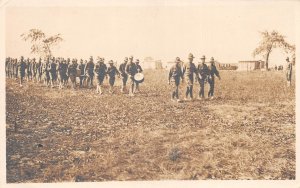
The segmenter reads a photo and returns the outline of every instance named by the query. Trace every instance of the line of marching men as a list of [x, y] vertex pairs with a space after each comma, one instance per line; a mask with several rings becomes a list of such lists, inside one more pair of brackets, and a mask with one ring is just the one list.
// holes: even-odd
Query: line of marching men
[[188, 57], [188, 62], [183, 63], [178, 56], [175, 60], [175, 64], [170, 68], [169, 74], [169, 78], [168, 82], [172, 87], [171, 100], [179, 102], [179, 94], [178, 89], [179, 91], [180, 80], [186, 84], [185, 100], [193, 100], [193, 89], [194, 79], [200, 83], [200, 89], [199, 93], [198, 98], [200, 100], [204, 99], [204, 91], [205, 83], [208, 83], [210, 87], [208, 93], [209, 100], [214, 98], [214, 92], [215, 76], [221, 79], [219, 72], [215, 66], [215, 62], [213, 56], [210, 60], [210, 64], [208, 67], [205, 63], [205, 56], [202, 56], [199, 63], [197, 68], [193, 62], [194, 57], [191, 52]]
[[130, 81], [129, 95], [133, 96], [135, 92], [139, 92], [139, 83], [134, 81], [134, 75], [143, 71], [138, 59], [133, 63], [133, 57], [125, 58], [123, 64], [122, 62], [117, 70], [112, 60], [108, 61], [109, 67], [104, 62], [104, 58], [98, 57], [97, 61], [95, 64], [92, 55], [89, 60], [89, 61], [81, 59], [79, 63], [77, 59], [72, 59], [72, 62], [69, 57], [68, 59], [54, 57], [43, 60], [40, 58], [37, 62], [35, 58], [31, 59], [22, 57], [18, 60], [10, 57], [6, 58], [5, 69], [7, 78], [12, 78], [19, 79], [21, 88], [25, 79], [37, 82], [44, 82], [44, 85], [54, 87], [56, 84], [61, 89], [67, 86], [70, 79], [74, 90], [76, 87], [76, 78], [80, 79], [79, 88], [84, 87], [85, 83], [89, 88], [93, 87], [93, 81], [95, 77], [97, 81], [96, 92], [100, 94], [103, 94], [102, 86], [105, 78], [109, 78], [109, 86], [110, 84], [109, 92], [113, 94], [113, 88], [116, 76], [120, 77], [122, 80], [121, 93], [126, 92], [126, 84], [128, 80]]

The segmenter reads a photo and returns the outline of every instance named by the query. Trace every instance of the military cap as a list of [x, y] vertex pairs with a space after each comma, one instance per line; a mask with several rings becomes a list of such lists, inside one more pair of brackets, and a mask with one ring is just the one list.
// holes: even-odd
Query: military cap
[[191, 52], [188, 57], [190, 60], [190, 58], [194, 58], [193, 54]]
[[286, 60], [287, 61], [289, 62], [289, 57], [287, 57]]
[[211, 56], [210, 62], [214, 62], [214, 58], [212, 57]]
[[200, 59], [205, 59], [205, 58], [204, 54]]
[[130, 56], [129, 59], [133, 59], [133, 56]]
[[179, 57], [176, 57], [175, 63], [176, 61], [176, 63], [181, 61]]
[[110, 59], [109, 64], [113, 64], [113, 60], [111, 60]]
[[139, 62], [139, 59], [136, 59], [136, 62]]

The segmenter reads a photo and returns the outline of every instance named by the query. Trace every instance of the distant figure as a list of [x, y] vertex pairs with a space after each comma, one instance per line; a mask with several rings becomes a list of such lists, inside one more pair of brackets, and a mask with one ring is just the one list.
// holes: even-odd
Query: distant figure
[[[137, 59], [135, 64], [136, 64], [137, 69], [137, 73], [139, 73], [143, 72], [143, 70], [140, 64], [139, 63], [139, 59]], [[139, 84], [137, 81], [136, 84], [135, 92], [140, 92], [139, 85]]]
[[198, 99], [200, 100], [204, 99], [204, 92], [205, 82], [207, 79], [208, 74], [209, 76], [209, 70], [206, 64], [205, 63], [205, 56], [202, 56], [201, 61], [202, 62], [198, 65], [197, 69], [198, 73], [198, 80], [200, 87], [199, 95]]
[[86, 64], [85, 71], [88, 77], [87, 78], [88, 86], [91, 88], [93, 85], [94, 73], [94, 69], [95, 65], [93, 61], [93, 57], [91, 55], [89, 62]]
[[221, 79], [218, 71], [215, 65], [214, 58], [212, 57], [210, 61], [210, 65], [211, 64], [209, 68], [209, 71], [208, 82], [210, 86], [210, 87], [208, 94], [208, 98], [209, 96], [211, 100], [212, 99], [214, 98], [214, 90], [215, 74], [219, 79], [219, 80]]
[[135, 63], [133, 61], [133, 56], [130, 56], [129, 61], [129, 62], [126, 66], [126, 72], [128, 76], [130, 82], [129, 95], [130, 96], [134, 96], [135, 85], [136, 83], [134, 79], [134, 76], [137, 72], [137, 67]]
[[72, 64], [68, 66], [68, 74], [71, 81], [72, 87], [75, 91], [76, 87], [76, 82], [77, 68], [77, 64], [75, 59], [73, 59], [72, 62]]
[[42, 60], [40, 57], [39, 60], [36, 66], [37, 70], [38, 78], [37, 76], [37, 81], [40, 82], [41, 82], [43, 73], [43, 65]]
[[33, 71], [32, 69], [33, 73], [33, 79], [35, 83], [37, 80], [37, 65], [36, 60], [34, 57], [32, 63], [32, 67]]
[[292, 64], [289, 60], [289, 57], [287, 57], [286, 60], [287, 64], [286, 67], [286, 72], [287, 86], [290, 87], [291, 85], [292, 71]]
[[27, 81], [32, 80], [32, 64], [30, 59], [28, 57], [26, 63], [27, 61], [26, 69], [27, 67]]
[[18, 67], [19, 67], [18, 69], [20, 73], [19, 72], [20, 76], [20, 85], [21, 87], [24, 85], [22, 85], [25, 75], [25, 71], [27, 67], [26, 63], [23, 56], [21, 56], [20, 61]]
[[99, 59], [98, 62], [95, 67], [95, 75], [96, 73], [98, 83], [97, 84], [96, 93], [99, 93], [100, 95], [104, 92], [102, 92], [102, 87], [104, 79], [106, 75], [107, 67], [104, 63], [104, 59], [102, 58], [97, 58]]
[[277, 65], [275, 65], [275, 71], [277, 71]]
[[109, 83], [110, 87], [109, 89], [109, 93], [113, 93], [113, 88], [115, 81], [115, 76], [117, 75], [119, 76], [120, 74], [116, 67], [113, 65], [113, 61], [111, 59], [109, 62], [109, 66], [107, 70], [107, 74], [109, 78]]
[[189, 96], [191, 101], [193, 98], [193, 92], [194, 74], [195, 74], [197, 78], [197, 70], [195, 64], [193, 62], [194, 57], [193, 54], [190, 53], [188, 57], [189, 62], [184, 64], [183, 69], [183, 71], [184, 79], [187, 85], [185, 96], [185, 100], [189, 100], [188, 99]]
[[128, 77], [128, 75], [126, 73], [126, 68], [128, 60], [127, 56], [126, 58], [125, 56], [124, 62], [120, 64], [119, 69], [120, 74], [122, 78], [122, 80], [121, 93], [124, 93], [126, 89], [126, 85]]
[[57, 64], [54, 59], [52, 59], [50, 65], [50, 71], [49, 69], [50, 73], [50, 77], [51, 87], [54, 88], [55, 83], [56, 85], [57, 75]]
[[86, 64], [83, 63], [83, 59], [81, 59], [80, 62], [79, 67], [78, 67], [80, 71], [80, 88], [82, 88], [84, 84], [85, 78], [85, 70], [84, 72], [85, 66]]
[[180, 82], [180, 77], [183, 81], [183, 75], [182, 70], [180, 65], [181, 61], [179, 57], [177, 57], [175, 61], [175, 64], [170, 68], [168, 80], [169, 85], [171, 85], [172, 89], [171, 96], [171, 100], [173, 101], [177, 100], [178, 103], [179, 101], [179, 96], [178, 89]]

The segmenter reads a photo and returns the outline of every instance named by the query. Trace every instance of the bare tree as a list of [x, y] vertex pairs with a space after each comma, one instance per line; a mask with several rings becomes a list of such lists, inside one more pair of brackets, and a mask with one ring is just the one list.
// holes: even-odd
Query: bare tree
[[28, 41], [32, 44], [31, 48], [31, 52], [32, 54], [36, 54], [40, 56], [45, 58], [52, 57], [52, 48], [57, 45], [63, 40], [60, 34], [57, 34], [53, 36], [47, 37], [41, 30], [37, 29], [32, 29], [27, 32], [22, 34], [21, 36], [23, 41]]
[[276, 31], [272, 31], [270, 34], [268, 31], [263, 31], [265, 32], [260, 32], [262, 37], [262, 39], [260, 42], [259, 46], [254, 50], [253, 55], [254, 56], [262, 54], [265, 59], [266, 64], [266, 68], [268, 71], [269, 57], [269, 56], [273, 49], [278, 47], [283, 49], [287, 54], [291, 53], [294, 55], [292, 55], [294, 58], [295, 54], [295, 45], [291, 45], [285, 41], [285, 39], [286, 37], [280, 34]]

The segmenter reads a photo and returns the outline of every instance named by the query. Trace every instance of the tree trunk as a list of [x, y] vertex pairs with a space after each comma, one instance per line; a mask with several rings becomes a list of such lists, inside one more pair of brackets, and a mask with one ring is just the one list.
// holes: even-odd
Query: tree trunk
[[270, 51], [269, 51], [266, 56], [265, 68], [267, 72], [269, 70], [269, 66], [268, 68], [269, 61], [268, 63], [269, 59]]

